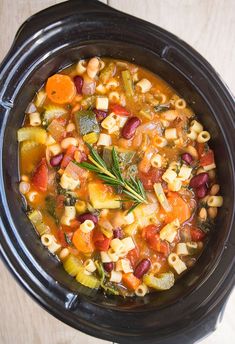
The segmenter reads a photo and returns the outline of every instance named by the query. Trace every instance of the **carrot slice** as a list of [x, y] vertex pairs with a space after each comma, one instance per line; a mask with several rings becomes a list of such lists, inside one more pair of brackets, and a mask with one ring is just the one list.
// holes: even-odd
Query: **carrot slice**
[[79, 227], [74, 233], [72, 241], [74, 245], [79, 252], [86, 253], [90, 253], [94, 251], [94, 247], [92, 238], [93, 234], [92, 231], [88, 233], [84, 233]]
[[180, 222], [181, 223], [182, 223], [189, 219], [191, 215], [190, 209], [188, 205], [183, 199], [180, 195], [174, 192], [170, 192], [167, 197], [168, 201], [172, 208], [172, 211], [166, 213], [166, 218], [164, 219], [168, 222], [172, 222], [174, 219], [178, 218]]
[[49, 99], [53, 102], [59, 104], [63, 104], [68, 103], [72, 101], [76, 93], [76, 89], [74, 84], [70, 77], [66, 75], [56, 74], [48, 78], [46, 85], [46, 92]]
[[124, 285], [128, 288], [132, 290], [136, 290], [141, 283], [141, 281], [136, 277], [135, 277], [133, 273], [127, 273], [122, 275], [122, 281]]

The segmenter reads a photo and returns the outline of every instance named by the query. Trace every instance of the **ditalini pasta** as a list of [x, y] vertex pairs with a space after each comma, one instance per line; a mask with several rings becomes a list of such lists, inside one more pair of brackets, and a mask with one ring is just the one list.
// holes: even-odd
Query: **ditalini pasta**
[[108, 58], [94, 57], [88, 60], [80, 60], [74, 65], [49, 77], [27, 108], [23, 127], [18, 130], [21, 177], [19, 184], [19, 191], [28, 203], [28, 217], [40, 237], [44, 249], [57, 256], [66, 272], [78, 283], [88, 288], [99, 289], [108, 294], [142, 297], [151, 292], [171, 289], [174, 284], [197, 260], [208, 240], [210, 231], [223, 204], [223, 199], [216, 175], [216, 165], [213, 151], [208, 144], [211, 136], [205, 125], [201, 123], [192, 109], [187, 104], [187, 100], [178, 95], [173, 89], [157, 76], [139, 66], [126, 62]]

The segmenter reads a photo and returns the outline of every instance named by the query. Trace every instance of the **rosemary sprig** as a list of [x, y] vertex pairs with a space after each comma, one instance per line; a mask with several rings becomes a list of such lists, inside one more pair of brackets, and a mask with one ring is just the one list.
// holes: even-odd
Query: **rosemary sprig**
[[90, 151], [90, 155], [88, 157], [91, 163], [87, 162], [78, 163], [74, 162], [80, 167], [85, 168], [93, 172], [97, 173], [98, 177], [105, 182], [105, 184], [109, 185], [113, 187], [122, 186], [122, 192], [128, 197], [123, 201], [132, 201], [133, 204], [129, 211], [130, 212], [140, 204], [143, 203], [147, 203], [145, 191], [142, 184], [140, 180], [132, 177], [128, 180], [124, 178], [121, 172], [117, 152], [113, 146], [112, 152], [113, 166], [109, 169], [104, 161], [99, 154], [91, 145], [87, 144]]

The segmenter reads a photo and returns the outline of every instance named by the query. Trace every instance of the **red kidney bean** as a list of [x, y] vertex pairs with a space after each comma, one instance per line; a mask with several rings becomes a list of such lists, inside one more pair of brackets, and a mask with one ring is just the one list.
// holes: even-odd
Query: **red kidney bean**
[[113, 230], [114, 239], [115, 238], [119, 238], [119, 239], [123, 237], [123, 232], [121, 228], [119, 227]]
[[204, 185], [209, 182], [209, 177], [208, 173], [202, 172], [204, 173], [201, 173], [193, 177], [190, 181], [189, 186], [193, 188], [198, 188], [203, 185]]
[[78, 94], [82, 94], [82, 89], [84, 81], [82, 77], [80, 76], [75, 76], [73, 80]]
[[181, 155], [182, 160], [188, 164], [189, 165], [192, 163], [193, 159], [194, 158], [190, 155], [192, 154], [186, 153], [185, 153]]
[[90, 213], [86, 213], [78, 216], [78, 221], [82, 223], [86, 221], [87, 220], [89, 220], [94, 221], [92, 222], [96, 225], [98, 222], [98, 217], [95, 215]]
[[108, 113], [104, 111], [96, 109], [93, 110], [93, 111], [95, 114], [98, 121], [102, 121], [104, 119], [108, 116]]
[[201, 186], [196, 189], [195, 192], [198, 198], [201, 199], [199, 198], [204, 198], [207, 194], [208, 193], [208, 189], [206, 185], [205, 184]]
[[141, 123], [140, 119], [137, 117], [133, 117], [129, 118], [122, 129], [122, 137], [126, 139], [131, 139], [134, 135], [136, 131], [137, 128]]
[[60, 165], [61, 162], [63, 158], [64, 154], [63, 153], [59, 153], [61, 154], [58, 154], [54, 156], [50, 159], [50, 163], [52, 167], [56, 167], [56, 166]]
[[136, 267], [134, 271], [134, 275], [138, 278], [140, 279], [143, 275], [147, 273], [150, 268], [151, 264], [151, 263], [149, 259], [144, 259], [140, 261]]
[[108, 262], [110, 263], [103, 263], [103, 268], [104, 266], [105, 271], [110, 272], [112, 271], [114, 267], [114, 263], [112, 262]]

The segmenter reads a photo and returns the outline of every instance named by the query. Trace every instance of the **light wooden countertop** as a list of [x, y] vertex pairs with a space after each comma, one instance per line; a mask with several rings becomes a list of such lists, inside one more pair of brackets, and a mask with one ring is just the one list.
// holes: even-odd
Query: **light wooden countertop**
[[[170, 31], [184, 40], [201, 53], [213, 66], [222, 77], [235, 94], [235, 72], [234, 68], [235, 54], [235, 0], [112, 0], [104, 2], [118, 9], [149, 21]], [[30, 298], [16, 282], [1, 262], [0, 267], [1, 276], [0, 289], [1, 300], [0, 335], [0, 343], [5, 344], [70, 344], [74, 343], [91, 344], [108, 343], [108, 342], [91, 337], [73, 329], [59, 321], [45, 311]], [[18, 28], [25, 19], [36, 12], [51, 5], [61, 2], [60, 0], [0, 0], [0, 62], [7, 52]], [[233, 291], [226, 308], [223, 319], [216, 332], [203, 340], [201, 344], [229, 344], [234, 341], [235, 335], [235, 291]]]

